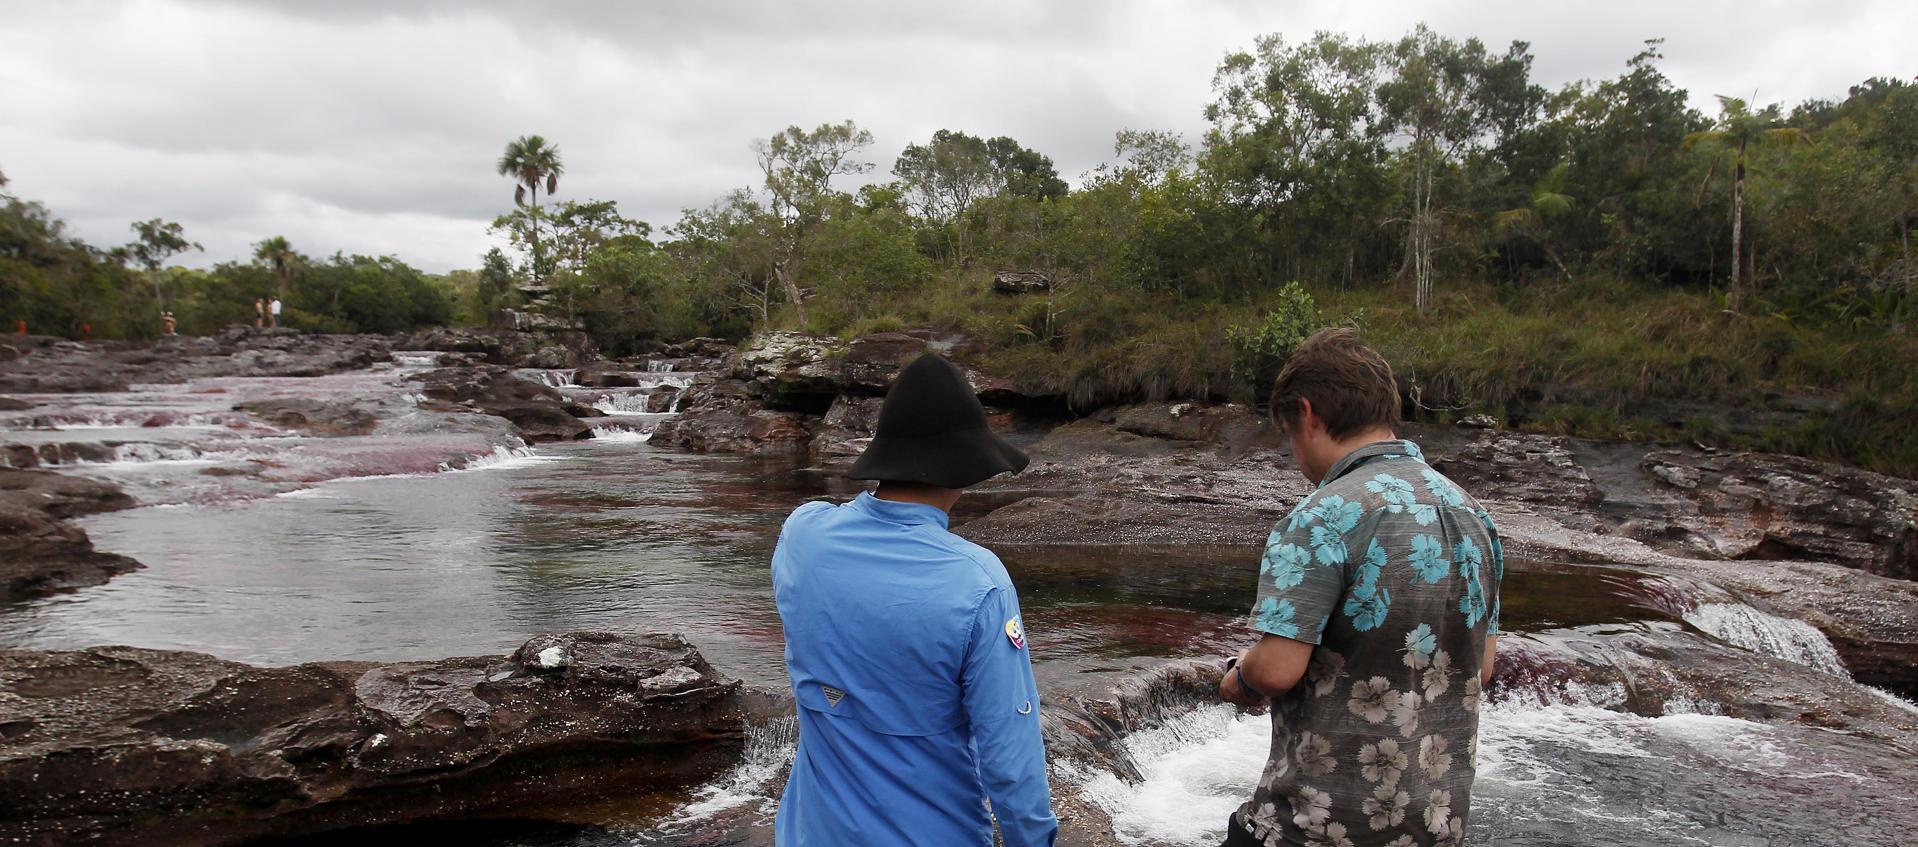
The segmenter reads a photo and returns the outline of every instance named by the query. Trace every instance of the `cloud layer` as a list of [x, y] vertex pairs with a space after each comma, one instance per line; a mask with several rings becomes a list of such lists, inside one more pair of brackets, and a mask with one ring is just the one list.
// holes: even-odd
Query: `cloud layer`
[[1324, 28], [1387, 40], [1423, 21], [1449, 35], [1532, 43], [1540, 83], [1615, 76], [1645, 38], [1665, 37], [1666, 70], [1706, 110], [1717, 92], [1787, 103], [1835, 95], [1870, 75], [1918, 75], [1907, 44], [1918, 27], [1918, 4], [1864, 1], [1833, 8], [1789, 3], [1371, 3], [1145, 2], [804, 3], [452, 2], [153, 0], [125, 3], [0, 1], [9, 47], [0, 53], [0, 165], [20, 196], [47, 202], [82, 237], [101, 245], [126, 241], [128, 222], [155, 216], [180, 221], [208, 250], [198, 263], [242, 256], [257, 239], [283, 233], [305, 252], [393, 253], [429, 271], [472, 266], [490, 243], [485, 224], [510, 206], [513, 187], [492, 168], [506, 141], [537, 132], [558, 144], [566, 164], [560, 197], [616, 199], [627, 213], [663, 226], [757, 177], [748, 144], [784, 127], [853, 118], [876, 135], [869, 157], [883, 176], [900, 148], [947, 127], [984, 135], [1008, 134], [1054, 158], [1063, 176], [1076, 177], [1109, 157], [1113, 132], [1126, 127], [1177, 130], [1196, 140], [1218, 58], [1271, 31], [1299, 39]]

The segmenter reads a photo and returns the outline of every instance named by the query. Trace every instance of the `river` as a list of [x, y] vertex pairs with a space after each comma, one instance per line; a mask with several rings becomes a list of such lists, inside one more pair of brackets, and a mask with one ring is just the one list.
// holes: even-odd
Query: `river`
[[[121, 396], [67, 398], [66, 424], [15, 420], [0, 440], [25, 444], [90, 439], [114, 444], [104, 459], [69, 463], [66, 470], [118, 481], [148, 505], [83, 521], [98, 548], [131, 556], [148, 566], [105, 585], [20, 604], [5, 612], [0, 647], [73, 648], [109, 643], [201, 651], [263, 665], [331, 659], [404, 660], [508, 652], [534, 633], [582, 629], [682, 632], [719, 668], [754, 684], [783, 689], [782, 642], [767, 565], [781, 518], [800, 502], [853, 495], [856, 484], [792, 461], [680, 454], [649, 446], [646, 394], [672, 376], [627, 391], [568, 390], [612, 413], [594, 441], [529, 448], [474, 443], [470, 435], [377, 435], [332, 440], [292, 436], [225, 412], [235, 395], [329, 392], [405, 395], [402, 367], [312, 380], [235, 380]], [[1545, 681], [1536, 691], [1508, 691], [1484, 712], [1472, 837], [1490, 844], [1778, 845], [1859, 843], [1885, 830], [1850, 799], [1875, 795], [1894, 808], [1908, 786], [1868, 741], [1801, 725], [1726, 717], [1709, 701], [1674, 701], [1654, 716], [1625, 710], [1625, 692]], [[1235, 548], [1054, 547], [999, 550], [1021, 590], [1038, 678], [1048, 700], [1095, 695], [1168, 660], [1227, 654], [1249, 640], [1241, 620], [1256, 574], [1256, 551]], [[1173, 703], [1172, 719], [1123, 740], [1139, 779], [1060, 762], [1053, 775], [1055, 793], [1075, 793], [1109, 815], [1120, 842], [1150, 845], [1214, 845], [1225, 817], [1249, 792], [1266, 754], [1268, 725], [1215, 704]], [[1737, 646], [1828, 670], [1833, 686], [1853, 686], [1816, 630], [1732, 603], [1686, 603], [1684, 587], [1629, 570], [1514, 562], [1504, 589], [1507, 631], [1603, 638], [1610, 632], [1705, 631]], [[770, 843], [767, 825], [793, 732], [777, 722], [756, 731], [741, 766], [691, 795], [642, 798], [618, 807], [557, 813], [567, 825], [457, 829], [469, 844]], [[272, 465], [269, 474], [207, 471], [240, 463]], [[959, 523], [985, 509], [961, 502]], [[535, 376], [566, 387], [565, 371]]]

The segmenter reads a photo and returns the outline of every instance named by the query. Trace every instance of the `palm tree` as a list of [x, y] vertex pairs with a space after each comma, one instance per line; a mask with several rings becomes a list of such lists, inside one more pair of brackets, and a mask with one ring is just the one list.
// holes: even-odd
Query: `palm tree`
[[1721, 155], [1726, 151], [1732, 153], [1732, 244], [1730, 306], [1733, 311], [1742, 310], [1749, 296], [1741, 265], [1744, 194], [1748, 155], [1753, 148], [1771, 146], [1788, 148], [1800, 142], [1810, 143], [1810, 136], [1801, 128], [1775, 126], [1778, 117], [1772, 109], [1752, 112], [1746, 100], [1720, 95], [1721, 115], [1715, 128], [1691, 133], [1684, 138], [1683, 147], [1688, 150], [1699, 144], [1708, 144], [1718, 149], [1699, 191], [1698, 200], [1702, 200], [1704, 192], [1716, 174]]
[[276, 298], [285, 301], [289, 289], [291, 276], [300, 258], [284, 236], [275, 236], [256, 243], [254, 254], [255, 259], [271, 268], [278, 282]]
[[1569, 164], [1561, 162], [1534, 186], [1529, 205], [1496, 213], [1493, 218], [1494, 230], [1505, 235], [1517, 234], [1529, 238], [1539, 245], [1564, 277], [1569, 277], [1569, 271], [1551, 244], [1544, 230], [1546, 222], [1571, 210], [1576, 198], [1564, 192]]
[[543, 183], [549, 197], [556, 191], [557, 183], [564, 170], [557, 148], [549, 145], [540, 135], [523, 136], [508, 144], [497, 165], [498, 173], [516, 180], [515, 204], [530, 205], [532, 220], [530, 241], [533, 255], [533, 273], [535, 280], [540, 279], [544, 269], [539, 240], [539, 220], [538, 193]]

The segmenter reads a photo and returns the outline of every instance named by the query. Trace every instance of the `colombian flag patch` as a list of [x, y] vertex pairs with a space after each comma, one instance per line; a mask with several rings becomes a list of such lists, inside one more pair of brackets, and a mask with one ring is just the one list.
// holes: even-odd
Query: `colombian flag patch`
[[1007, 621], [1005, 625], [1005, 632], [1014, 649], [1024, 649], [1026, 645], [1025, 635], [1020, 618], [1016, 617]]

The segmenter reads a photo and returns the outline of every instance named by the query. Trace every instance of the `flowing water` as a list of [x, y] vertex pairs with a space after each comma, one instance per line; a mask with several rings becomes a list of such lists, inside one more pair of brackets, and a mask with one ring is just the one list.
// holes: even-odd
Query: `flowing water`
[[[466, 433], [385, 434], [323, 439], [286, 434], [229, 410], [238, 397], [366, 395], [411, 404], [406, 376], [431, 362], [418, 357], [381, 370], [306, 380], [218, 380], [127, 394], [43, 398], [50, 406], [0, 422], [14, 455], [121, 482], [148, 506], [83, 521], [97, 546], [148, 565], [103, 586], [14, 605], [3, 612], [0, 647], [74, 648], [107, 643], [194, 650], [265, 665], [327, 659], [403, 660], [507, 652], [535, 633], [577, 629], [671, 630], [687, 635], [718, 669], [759, 685], [783, 689], [782, 644], [767, 565], [779, 521], [801, 501], [854, 494], [854, 483], [788, 461], [689, 455], [654, 449], [646, 440], [688, 374], [653, 365], [620, 389], [578, 387], [575, 372], [533, 372], [540, 381], [605, 412], [594, 441], [530, 448]], [[1707, 702], [1648, 717], [1620, 710], [1618, 691], [1569, 689], [1552, 698], [1510, 698], [1485, 710], [1473, 833], [1482, 844], [1832, 844], [1829, 815], [1809, 824], [1796, 814], [1804, 796], [1883, 796], [1900, 790], [1887, 774], [1832, 763], [1857, 739], [1718, 716]], [[1097, 695], [1172, 658], [1225, 655], [1249, 641], [1241, 620], [1256, 573], [1256, 551], [1234, 548], [1059, 548], [999, 550], [1020, 588], [1042, 691], [1050, 701]], [[1157, 845], [1211, 845], [1263, 766], [1269, 726], [1215, 704], [1173, 703], [1168, 721], [1122, 739], [1139, 779], [1062, 762], [1054, 774], [1055, 792], [1076, 792], [1109, 815], [1122, 842]], [[1503, 591], [1507, 631], [1599, 631], [1606, 627], [1692, 627], [1736, 645], [1824, 670], [1848, 686], [1842, 664], [1815, 628], [1765, 615], [1710, 590], [1627, 571], [1514, 563]], [[721, 843], [770, 843], [765, 825], [795, 738], [790, 720], [755, 728], [741, 765], [689, 795], [606, 811], [601, 827], [462, 834], [472, 844], [690, 843], [688, 834], [725, 830]], [[959, 522], [985, 508], [963, 503]]]

